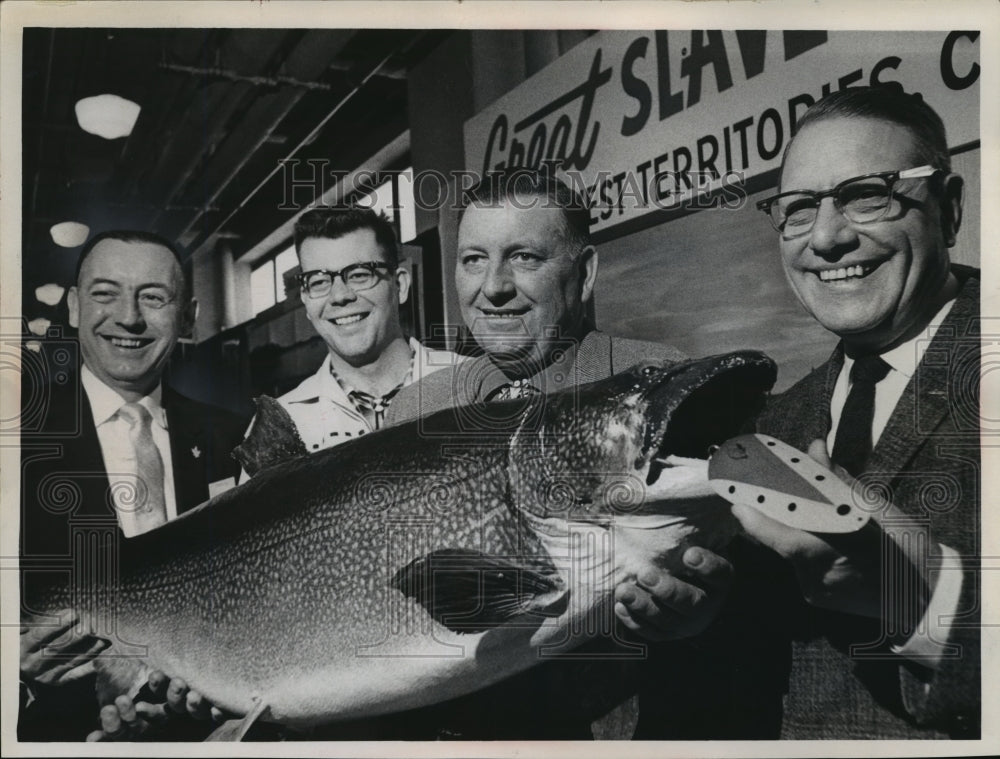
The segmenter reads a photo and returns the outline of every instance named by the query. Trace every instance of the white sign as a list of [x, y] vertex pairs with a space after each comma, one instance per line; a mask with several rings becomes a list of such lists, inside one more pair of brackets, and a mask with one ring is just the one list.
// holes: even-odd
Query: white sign
[[576, 188], [586, 193], [593, 209], [592, 231], [611, 238], [664, 216], [701, 207], [732, 206], [775, 179], [764, 174], [777, 169], [795, 123], [808, 106], [828, 92], [851, 86], [892, 82], [921, 95], [944, 119], [952, 148], [979, 140], [979, 32], [748, 31], [661, 31], [602, 32], [591, 37], [465, 123], [466, 168], [477, 173], [517, 167], [539, 168], [543, 161], [556, 160]]

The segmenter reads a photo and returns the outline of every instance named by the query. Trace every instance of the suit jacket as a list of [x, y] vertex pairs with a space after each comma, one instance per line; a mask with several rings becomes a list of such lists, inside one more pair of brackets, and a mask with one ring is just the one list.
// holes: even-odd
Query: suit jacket
[[[120, 533], [91, 408], [77, 376], [58, 375], [50, 385], [33, 385], [27, 372], [22, 385], [20, 552], [23, 606], [36, 583], [43, 583], [54, 573], [68, 573], [80, 559], [73, 547], [87, 536]], [[238, 475], [238, 465], [229, 453], [241, 438], [246, 421], [233, 413], [189, 399], [164, 385], [162, 399], [168, 425], [178, 514], [209, 499], [209, 483]], [[82, 740], [97, 724], [97, 707], [92, 679], [75, 686], [36, 690], [41, 703], [22, 712], [18, 728], [21, 740]], [[58, 719], [51, 717], [55, 710], [61, 712]]]
[[[955, 549], [963, 560], [963, 589], [957, 619], [953, 622], [949, 644], [954, 646], [935, 671], [891, 653], [878, 621], [809, 607], [799, 598], [790, 598], [776, 636], [792, 631], [795, 637], [789, 693], [785, 705], [783, 737], [807, 739], [978, 737], [980, 720], [980, 683], [978, 565], [980, 552], [979, 327], [979, 273], [965, 267], [954, 267], [963, 285], [950, 313], [937, 332], [898, 403], [859, 480], [887, 491], [896, 505], [918, 519], [929, 521], [934, 540]], [[830, 398], [843, 362], [843, 348], [839, 346], [829, 360], [787, 391], [772, 399], [759, 420], [758, 429], [804, 450], [814, 438], [826, 439], [831, 427]], [[786, 577], [781, 587], [792, 586]]]

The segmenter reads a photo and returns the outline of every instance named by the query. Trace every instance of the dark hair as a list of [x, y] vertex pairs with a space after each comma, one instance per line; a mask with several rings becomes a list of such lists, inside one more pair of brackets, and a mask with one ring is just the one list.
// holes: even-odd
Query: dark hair
[[80, 252], [77, 262], [74, 277], [74, 283], [78, 286], [83, 263], [96, 246], [101, 242], [107, 240], [115, 240], [127, 243], [144, 243], [156, 245], [168, 249], [178, 264], [181, 274], [185, 300], [190, 297], [190, 287], [178, 248], [165, 238], [157, 234], [144, 231], [122, 229], [124, 230], [108, 230], [95, 235], [86, 242]]
[[504, 202], [509, 202], [526, 196], [544, 201], [543, 207], [555, 207], [561, 209], [567, 241], [579, 249], [591, 244], [590, 235], [590, 210], [583, 196], [560, 179], [550, 170], [537, 171], [519, 168], [500, 172], [487, 173], [480, 182], [465, 192], [462, 214], [472, 203], [478, 207], [495, 207]]
[[399, 251], [392, 223], [384, 213], [377, 213], [370, 209], [357, 207], [343, 208], [318, 207], [302, 214], [296, 221], [294, 227], [294, 241], [296, 252], [300, 252], [303, 241], [309, 238], [320, 238], [337, 239], [357, 230], [370, 229], [373, 233], [387, 263], [396, 268], [399, 262]]
[[797, 123], [797, 132], [813, 122], [836, 118], [867, 118], [887, 121], [904, 127], [912, 133], [921, 159], [935, 168], [950, 172], [950, 158], [944, 125], [938, 114], [922, 100], [921, 95], [906, 93], [900, 86], [883, 85], [848, 88], [831, 93], [810, 107]]

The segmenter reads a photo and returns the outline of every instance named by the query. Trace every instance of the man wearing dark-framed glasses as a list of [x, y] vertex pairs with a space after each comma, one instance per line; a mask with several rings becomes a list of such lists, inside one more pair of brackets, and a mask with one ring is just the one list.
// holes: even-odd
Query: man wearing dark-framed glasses
[[315, 374], [278, 399], [258, 398], [258, 413], [244, 442], [235, 452], [248, 473], [302, 450], [312, 453], [380, 429], [395, 395], [405, 386], [458, 360], [456, 353], [427, 349], [414, 339], [406, 340], [400, 320], [399, 307], [408, 297], [410, 281], [408, 270], [399, 266], [399, 251], [392, 226], [387, 218], [366, 208], [317, 208], [304, 213], [295, 223], [294, 240], [302, 271], [300, 275], [301, 295], [307, 318], [328, 347], [328, 355]]
[[835, 466], [873, 512], [872, 526], [843, 541], [791, 529], [741, 505], [733, 508], [748, 534], [784, 559], [802, 594], [787, 603], [788, 616], [775, 617], [776, 630], [795, 630], [783, 738], [977, 738], [980, 730], [980, 684], [978, 563], [979, 545], [979, 271], [949, 261], [962, 216], [963, 179], [952, 171], [942, 120], [920, 97], [885, 88], [856, 88], [833, 93], [807, 110], [784, 157], [778, 193], [757, 203], [779, 234], [779, 248], [786, 277], [805, 310], [842, 340], [829, 360], [768, 405], [757, 427]]

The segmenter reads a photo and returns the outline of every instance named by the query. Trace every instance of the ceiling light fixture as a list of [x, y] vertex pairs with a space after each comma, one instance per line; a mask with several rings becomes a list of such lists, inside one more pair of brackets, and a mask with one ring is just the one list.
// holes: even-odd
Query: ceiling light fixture
[[141, 109], [136, 103], [112, 94], [103, 94], [82, 99], [75, 104], [75, 111], [79, 125], [83, 130], [110, 140], [128, 136], [132, 131]]
[[35, 291], [36, 298], [45, 305], [56, 306], [60, 301], [65, 291], [65, 287], [52, 283], [38, 287]]
[[50, 229], [50, 234], [53, 240], [57, 245], [68, 248], [72, 248], [82, 245], [86, 240], [90, 230], [87, 225], [72, 221], [67, 221], [52, 226]]

